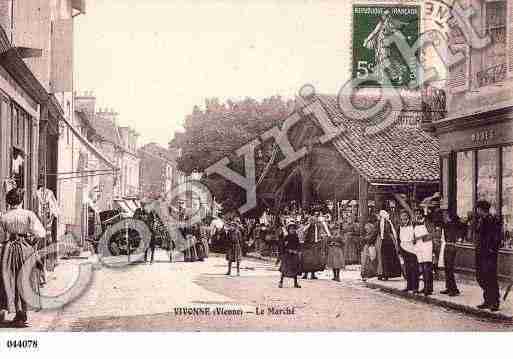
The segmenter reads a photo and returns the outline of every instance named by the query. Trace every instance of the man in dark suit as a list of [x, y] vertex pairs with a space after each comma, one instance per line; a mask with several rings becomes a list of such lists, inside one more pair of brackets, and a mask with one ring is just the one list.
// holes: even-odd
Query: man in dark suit
[[451, 296], [456, 296], [460, 294], [460, 292], [457, 286], [455, 278], [455, 265], [457, 253], [457, 249], [456, 245], [459, 228], [458, 223], [448, 211], [445, 211], [444, 214], [443, 225], [442, 225], [445, 241], [446, 242], [444, 254], [445, 283], [445, 290], [441, 291], [441, 294], [445, 294]]
[[500, 221], [494, 216], [490, 214], [490, 203], [484, 200], [477, 201], [476, 210], [477, 216], [474, 229], [476, 241], [476, 274], [477, 280], [483, 291], [484, 302], [476, 307], [480, 309], [484, 309], [488, 308], [492, 311], [498, 311], [500, 299], [497, 271], [498, 254], [500, 242]]

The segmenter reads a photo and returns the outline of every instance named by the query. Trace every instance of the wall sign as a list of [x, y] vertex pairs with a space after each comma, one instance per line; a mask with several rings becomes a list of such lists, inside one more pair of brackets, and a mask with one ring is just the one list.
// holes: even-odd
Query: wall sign
[[471, 138], [474, 143], [481, 144], [487, 143], [488, 141], [493, 140], [496, 136], [496, 130], [494, 129], [486, 129], [488, 130], [483, 130], [472, 133]]

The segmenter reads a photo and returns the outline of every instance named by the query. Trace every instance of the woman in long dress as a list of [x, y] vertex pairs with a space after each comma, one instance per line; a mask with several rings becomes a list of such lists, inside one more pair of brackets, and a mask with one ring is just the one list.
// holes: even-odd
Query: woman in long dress
[[309, 219], [310, 222], [305, 229], [304, 240], [302, 251], [302, 255], [303, 279], [308, 279], [308, 273], [310, 273], [310, 279], [318, 279], [315, 275], [316, 272], [325, 270], [327, 257], [327, 246], [328, 238], [332, 236], [327, 226], [322, 217], [316, 214]]
[[367, 223], [364, 228], [363, 242], [364, 246], [362, 250], [361, 259], [361, 276], [363, 281], [365, 281], [369, 278], [375, 277], [377, 273], [377, 260], [376, 245], [377, 233], [376, 226], [371, 223]]
[[281, 261], [280, 268], [281, 276], [279, 284], [279, 288], [283, 288], [283, 281], [285, 277], [292, 278], [294, 279], [294, 288], [301, 288], [298, 282], [297, 276], [302, 272], [301, 264], [300, 245], [299, 237], [296, 232], [297, 228], [296, 224], [290, 224], [287, 228], [287, 234], [282, 239], [281, 253], [280, 257]]
[[378, 273], [378, 280], [387, 280], [390, 278], [400, 277], [402, 273], [401, 264], [399, 257], [399, 249], [396, 230], [389, 218], [389, 214], [382, 209], [379, 213], [380, 219], [379, 223], [378, 236], [381, 245], [380, 248], [376, 248], [378, 251], [377, 255], [380, 256], [382, 267], [377, 269], [382, 271]]
[[358, 224], [355, 222], [346, 222], [343, 228], [343, 234], [345, 238], [345, 259], [346, 263], [351, 264], [358, 263], [360, 257], [359, 254], [359, 233]]
[[[26, 300], [28, 293], [24, 292], [24, 287], [19, 279], [23, 275], [23, 271], [27, 269], [24, 265], [29, 258], [34, 254], [33, 241], [32, 237], [40, 239], [45, 237], [46, 231], [36, 214], [31, 211], [23, 209], [22, 206], [24, 195], [24, 190], [16, 188], [11, 190], [7, 193], [6, 200], [11, 209], [4, 214], [0, 219], [0, 227], [4, 236], [4, 243], [1, 250], [0, 257], [1, 262], [0, 269], [0, 312], [5, 311], [16, 314], [13, 321], [13, 326], [22, 327], [29, 325], [27, 316], [28, 304]], [[38, 293], [38, 279], [31, 272], [31, 287], [34, 293]], [[28, 269], [35, 270], [35, 266]]]
[[344, 240], [339, 226], [333, 223], [330, 229], [332, 236], [328, 244], [328, 248], [327, 267], [332, 269], [334, 274], [333, 280], [340, 282], [340, 270], [345, 268]]

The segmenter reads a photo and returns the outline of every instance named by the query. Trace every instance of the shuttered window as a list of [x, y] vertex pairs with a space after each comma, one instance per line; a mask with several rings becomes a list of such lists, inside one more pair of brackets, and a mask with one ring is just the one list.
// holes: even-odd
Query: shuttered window
[[492, 2], [486, 2], [485, 13], [485, 32], [491, 41], [490, 45], [483, 49], [483, 63], [481, 68], [477, 70], [476, 78], [479, 87], [487, 86], [502, 81], [506, 78], [507, 68], [507, 33], [506, 29], [507, 9], [507, 5], [505, 1], [494, 1]]
[[464, 60], [459, 63], [451, 68], [448, 84], [451, 92], [453, 93], [457, 93], [465, 91], [469, 89], [470, 81], [470, 50], [468, 45], [464, 44], [456, 44], [452, 46], [452, 51], [464, 52]]

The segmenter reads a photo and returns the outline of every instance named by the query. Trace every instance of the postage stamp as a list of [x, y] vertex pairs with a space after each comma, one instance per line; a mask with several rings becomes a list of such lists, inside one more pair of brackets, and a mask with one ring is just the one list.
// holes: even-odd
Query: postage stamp
[[[398, 30], [403, 35], [411, 46], [418, 39], [420, 31], [420, 5], [374, 5], [354, 4], [352, 9], [353, 23], [353, 29], [352, 78], [362, 80], [369, 78], [369, 86], [404, 87], [417, 79], [417, 62], [415, 58], [405, 59], [394, 45], [387, 44], [385, 38]], [[370, 77], [371, 73], [375, 75], [371, 82]], [[387, 75], [390, 81], [384, 81]]]

